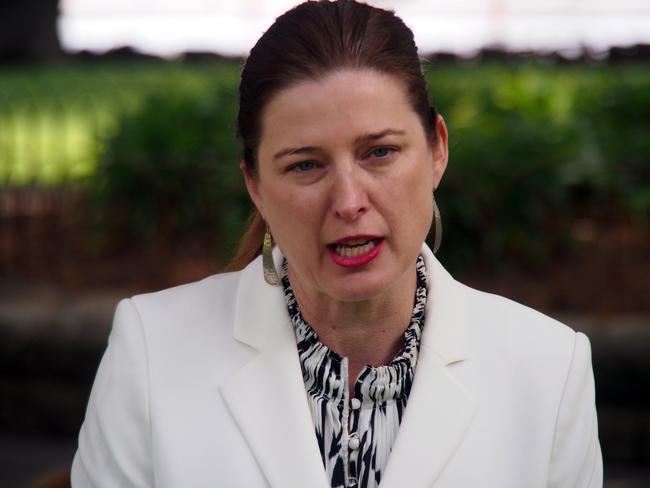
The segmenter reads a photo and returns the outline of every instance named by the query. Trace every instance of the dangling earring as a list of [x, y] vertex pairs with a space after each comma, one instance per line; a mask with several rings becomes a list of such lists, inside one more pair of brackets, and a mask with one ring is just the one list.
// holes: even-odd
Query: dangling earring
[[263, 273], [265, 281], [272, 286], [280, 286], [280, 279], [277, 273], [272, 253], [273, 240], [267, 223], [263, 241]]
[[438, 250], [440, 246], [442, 237], [442, 226], [441, 215], [435, 199], [435, 195], [433, 195], [433, 202], [434, 224], [434, 236], [433, 253], [435, 254]]

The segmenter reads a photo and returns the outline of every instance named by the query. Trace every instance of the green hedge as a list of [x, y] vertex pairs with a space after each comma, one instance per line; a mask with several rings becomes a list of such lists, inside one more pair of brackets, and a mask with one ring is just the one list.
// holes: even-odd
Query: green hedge
[[142, 104], [152, 93], [178, 90], [194, 94], [210, 92], [215, 84], [235, 86], [238, 78], [238, 64], [233, 62], [194, 64], [186, 64], [174, 61], [167, 62], [153, 61], [108, 61], [70, 62], [51, 65], [23, 66], [3, 66], [0, 70], [0, 186], [46, 186], [79, 183], [93, 176], [104, 148], [102, 144], [118, 131], [124, 117], [142, 109]]
[[[474, 266], [542, 265], [571, 246], [570, 224], [576, 216], [626, 216], [648, 220], [650, 216], [650, 80], [645, 64], [606, 65], [525, 63], [513, 64], [444, 64], [426, 67], [433, 102], [446, 119], [450, 135], [450, 163], [437, 197], [444, 218], [445, 238], [440, 254], [451, 267]], [[92, 68], [68, 67], [67, 75], [36, 78], [28, 83], [30, 96], [47, 105], [53, 92], [61, 105], [83, 93], [91, 93], [100, 114], [95, 123], [78, 123], [77, 141], [84, 141], [84, 172], [60, 171], [59, 181], [86, 182], [93, 193], [106, 228], [145, 238], [177, 238], [188, 234], [216, 241], [221, 258], [230, 252], [250, 207], [238, 170], [238, 149], [234, 136], [238, 63], [181, 64], [172, 62], [125, 65], [96, 65]], [[32, 160], [31, 171], [0, 171], [6, 183], [57, 183], [56, 171], [44, 179]], [[0, 93], [18, 92], [19, 80], [28, 80], [15, 74], [0, 76]], [[9, 119], [6, 96], [4, 104], [0, 103], [0, 124]], [[41, 154], [46, 169], [48, 153]], [[10, 98], [15, 107], [19, 95]], [[4, 152], [0, 134], [0, 156]]]
[[624, 215], [645, 219], [650, 215], [650, 79], [644, 66], [552, 66], [540, 64], [517, 65], [447, 66], [430, 69], [429, 78], [434, 100], [448, 122], [450, 133], [450, 165], [440, 190], [440, 203], [447, 227], [448, 243], [441, 254], [457, 267], [479, 262], [488, 267], [528, 264], [540, 266], [572, 245], [570, 227], [575, 216], [608, 217]]

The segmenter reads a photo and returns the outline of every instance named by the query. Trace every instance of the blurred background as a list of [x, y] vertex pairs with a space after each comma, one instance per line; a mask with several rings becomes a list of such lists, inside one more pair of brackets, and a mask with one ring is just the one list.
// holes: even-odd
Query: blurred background
[[[297, 2], [261, 0], [6, 0], [0, 3], [0, 487], [64, 487], [93, 377], [107, 339], [113, 311], [118, 298], [194, 280], [219, 271], [230, 258], [251, 208], [238, 169], [239, 148], [234, 137], [238, 76], [243, 57], [273, 19]], [[446, 119], [450, 133], [450, 165], [437, 195], [445, 227], [440, 259], [459, 280], [531, 305], [588, 334], [592, 342], [600, 432], [607, 487], [650, 487], [650, 34], [650, 4], [645, 0], [456, 0], [452, 2], [413, 0], [369, 2], [396, 10], [413, 29], [423, 58], [434, 104]]]

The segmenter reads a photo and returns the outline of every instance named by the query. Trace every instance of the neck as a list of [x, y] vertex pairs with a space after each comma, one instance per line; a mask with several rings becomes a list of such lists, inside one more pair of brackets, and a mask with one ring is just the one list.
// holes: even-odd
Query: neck
[[416, 268], [414, 263], [401, 279], [379, 296], [365, 301], [351, 302], [338, 301], [320, 293], [315, 293], [301, 287], [299, 280], [294, 280], [289, 268], [289, 277], [303, 317], [312, 327], [323, 344], [340, 355], [348, 358], [349, 377], [354, 380], [365, 365], [378, 366], [389, 363], [401, 349], [405, 333], [411, 318], [416, 287]]

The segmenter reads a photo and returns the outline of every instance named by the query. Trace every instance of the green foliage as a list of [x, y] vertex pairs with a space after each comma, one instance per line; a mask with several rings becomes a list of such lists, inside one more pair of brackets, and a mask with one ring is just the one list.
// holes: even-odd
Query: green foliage
[[198, 91], [194, 93], [178, 89], [150, 94], [137, 111], [127, 114], [120, 119], [118, 132], [101, 143], [105, 146], [93, 183], [99, 209], [110, 224], [135, 237], [182, 240], [188, 236], [212, 240], [218, 237], [227, 239], [234, 234], [233, 225], [242, 220], [246, 211], [245, 194], [238, 165], [238, 150], [234, 136], [235, 94], [231, 86], [215, 85], [210, 92]]
[[217, 80], [223, 85], [236, 86], [238, 76], [235, 64], [228, 62], [190, 65], [174, 62], [142, 61], [104, 61], [86, 63], [80, 62], [18, 67], [3, 67], [0, 73], [0, 186], [50, 185], [79, 184], [95, 173], [102, 146], [98, 144], [113, 134], [119, 129], [119, 119], [126, 113], [138, 110], [143, 102], [152, 92], [178, 89], [191, 93], [208, 92]]
[[[475, 266], [542, 265], [570, 244], [569, 226], [577, 213], [593, 208], [650, 220], [650, 76], [644, 64], [600, 65], [555, 65], [536, 62], [513, 64], [444, 64], [430, 68], [428, 76], [435, 105], [446, 119], [450, 136], [450, 163], [436, 196], [444, 219], [445, 236], [440, 256], [452, 268]], [[216, 242], [218, 254], [225, 256], [233, 247], [250, 207], [238, 169], [238, 149], [234, 136], [238, 66], [234, 63], [185, 64], [141, 62], [80, 64], [7, 71], [0, 74], [0, 185], [88, 183], [105, 229], [139, 239], [147, 238], [176, 240], [189, 236]]]
[[600, 171], [591, 182], [597, 190], [611, 194], [625, 210], [636, 215], [650, 215], [650, 83], [648, 74], [640, 75], [635, 79], [629, 80], [615, 72], [612, 76], [605, 79], [597, 86], [581, 91], [576, 98], [576, 123], [581, 129], [582, 141], [580, 162], [586, 166], [590, 161], [599, 166]]
[[604, 67], [572, 66], [562, 68], [537, 64], [518, 65], [444, 66], [430, 70], [429, 79], [434, 101], [447, 122], [450, 135], [450, 163], [437, 195], [445, 224], [446, 241], [441, 250], [442, 258], [456, 268], [480, 264], [487, 268], [517, 265], [539, 266], [570, 245], [569, 227], [576, 211], [576, 200], [587, 198], [586, 206], [600, 199], [618, 211], [644, 218], [650, 217], [650, 149], [648, 141], [650, 113], [650, 78], [631, 65], [617, 72]]

